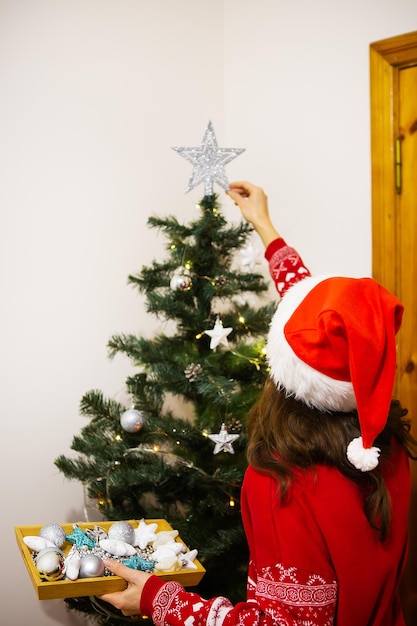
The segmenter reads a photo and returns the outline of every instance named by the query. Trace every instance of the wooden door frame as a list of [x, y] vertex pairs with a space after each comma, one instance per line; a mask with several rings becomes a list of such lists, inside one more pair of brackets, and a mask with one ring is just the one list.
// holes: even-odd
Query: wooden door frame
[[[399, 102], [400, 70], [417, 65], [417, 31], [370, 44], [371, 145], [372, 205], [372, 275], [387, 288], [401, 298], [400, 231], [401, 224], [400, 205], [401, 196], [397, 194], [396, 183], [396, 140], [401, 131], [399, 127]], [[416, 568], [417, 552], [417, 538], [416, 531], [417, 505], [411, 501], [409, 525], [411, 531], [409, 556], [402, 583], [402, 602], [406, 624], [416, 624], [417, 610]], [[399, 377], [397, 377], [394, 396], [401, 399]], [[416, 473], [412, 472], [414, 476], [412, 494], [417, 490]]]
[[395, 294], [399, 293], [399, 268], [397, 263], [399, 246], [398, 201], [395, 176], [395, 142], [398, 125], [398, 113], [397, 109], [399, 82], [399, 70], [406, 67], [417, 64], [417, 31], [372, 43], [370, 47], [370, 88], [371, 110], [371, 153], [372, 165], [371, 169], [372, 189], [372, 270], [374, 278]]

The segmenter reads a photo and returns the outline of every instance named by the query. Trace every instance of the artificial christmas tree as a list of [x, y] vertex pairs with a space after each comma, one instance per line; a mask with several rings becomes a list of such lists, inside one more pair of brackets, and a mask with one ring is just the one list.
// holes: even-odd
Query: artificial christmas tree
[[[218, 149], [212, 127], [209, 123], [201, 148], [175, 149], [194, 164], [189, 189], [204, 181], [205, 194], [197, 208], [197, 217], [188, 224], [181, 224], [173, 215], [166, 218], [149, 217], [148, 226], [161, 230], [167, 239], [167, 258], [156, 261], [128, 279], [146, 298], [147, 312], [170, 324], [171, 334], [160, 333], [151, 339], [124, 334], [113, 336], [108, 343], [110, 357], [123, 352], [138, 370], [125, 383], [133, 405], [127, 407], [95, 390], [88, 392], [81, 400], [81, 411], [90, 421], [73, 440], [71, 447], [77, 454], [74, 458], [62, 455], [56, 459], [56, 464], [66, 477], [81, 481], [89, 498], [97, 502], [97, 509], [109, 520], [165, 518], [191, 548], [198, 548], [198, 557], [207, 570], [198, 590], [206, 597], [222, 593], [234, 601], [244, 598], [248, 555], [240, 514], [239, 500], [241, 483], [245, 469], [246, 415], [262, 388], [267, 372], [263, 343], [276, 304], [259, 300], [268, 290], [263, 275], [255, 272], [256, 255], [250, 241], [252, 229], [247, 223], [229, 225], [223, 217], [217, 195], [213, 191], [213, 182], [226, 186], [223, 164], [242, 151]], [[104, 624], [121, 624], [127, 619], [92, 598], [66, 600], [71, 608], [96, 615], [98, 621]]]

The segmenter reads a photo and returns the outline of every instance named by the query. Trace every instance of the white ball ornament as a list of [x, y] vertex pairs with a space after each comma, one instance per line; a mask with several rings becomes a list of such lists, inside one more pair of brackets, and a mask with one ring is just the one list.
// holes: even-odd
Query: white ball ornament
[[145, 420], [143, 414], [139, 411], [131, 407], [122, 414], [120, 419], [120, 423], [123, 429], [124, 430], [129, 433], [135, 433], [141, 430], [144, 424]]
[[65, 573], [65, 558], [61, 550], [56, 547], [51, 547], [51, 546], [43, 549], [37, 554], [35, 562], [36, 568], [38, 570], [41, 580], [51, 582], [58, 580], [64, 577]]

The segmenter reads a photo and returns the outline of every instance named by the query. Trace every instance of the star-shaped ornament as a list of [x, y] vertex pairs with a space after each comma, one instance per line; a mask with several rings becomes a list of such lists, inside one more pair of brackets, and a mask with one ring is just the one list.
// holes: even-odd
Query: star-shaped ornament
[[241, 263], [242, 267], [247, 267], [252, 272], [254, 271], [255, 267], [260, 261], [260, 253], [259, 249], [255, 248], [251, 242], [241, 251], [242, 259]]
[[198, 552], [195, 548], [179, 556], [180, 561], [182, 565], [185, 569], [197, 569], [197, 565], [193, 562], [197, 558]]
[[153, 545], [154, 549], [162, 545], [170, 543], [177, 543], [175, 540], [179, 534], [178, 530], [173, 530], [171, 531], [162, 531], [158, 532], [155, 541], [153, 541]]
[[227, 336], [232, 332], [233, 328], [231, 327], [224, 328], [221, 320], [217, 317], [213, 329], [209, 330], [205, 330], [204, 333], [211, 337], [210, 345], [210, 349], [214, 350], [217, 346], [221, 344], [228, 348], [228, 341]]
[[229, 185], [224, 166], [234, 159], [242, 153], [245, 149], [223, 148], [219, 148], [217, 142], [214, 130], [211, 122], [208, 123], [201, 145], [196, 147], [173, 147], [174, 150], [193, 165], [193, 171], [187, 188], [186, 193], [190, 191], [201, 183], [204, 183], [204, 195], [213, 195], [213, 184], [215, 182], [225, 190], [229, 190]]
[[138, 556], [133, 556], [129, 558], [121, 560], [122, 564], [132, 569], [143, 571], [148, 571], [153, 569], [154, 565], [153, 561], [149, 561], [142, 558]]
[[157, 523], [151, 523], [147, 524], [144, 519], [141, 519], [138, 526], [134, 531], [135, 535], [135, 545], [142, 549], [145, 549], [149, 543], [153, 542], [156, 538], [156, 532], [158, 525]]
[[226, 427], [223, 422], [219, 434], [214, 434], [208, 435], [208, 438], [216, 444], [213, 451], [213, 454], [217, 454], [222, 451], [227, 452], [234, 454], [234, 450], [232, 444], [235, 440], [239, 438], [239, 434], [229, 434]]

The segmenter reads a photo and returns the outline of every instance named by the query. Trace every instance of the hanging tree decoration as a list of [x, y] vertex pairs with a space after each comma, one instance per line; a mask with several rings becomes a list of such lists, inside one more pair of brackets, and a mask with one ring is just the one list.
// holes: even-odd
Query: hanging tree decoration
[[174, 272], [171, 278], [170, 285], [171, 290], [176, 291], [187, 291], [191, 289], [192, 283], [192, 279], [190, 271], [184, 266], [179, 266]]
[[233, 418], [232, 418], [230, 422], [226, 424], [226, 428], [229, 433], [234, 434], [240, 434], [242, 431], [242, 424], [240, 420]]
[[225, 148], [219, 148], [217, 142], [214, 130], [211, 122], [209, 122], [204, 135], [201, 145], [196, 147], [173, 147], [174, 150], [193, 165], [193, 170], [186, 192], [187, 193], [201, 183], [204, 183], [204, 193], [206, 196], [213, 195], [213, 184], [215, 182], [225, 190], [229, 190], [229, 185], [224, 166], [234, 159], [242, 153], [245, 149]]
[[220, 275], [218, 276], [212, 280], [212, 284], [215, 286], [222, 286], [226, 285], [228, 281], [226, 277], [224, 275]]
[[209, 330], [205, 330], [204, 333], [211, 337], [210, 345], [210, 349], [214, 350], [216, 348], [221, 344], [228, 348], [228, 341], [227, 336], [232, 332], [233, 328], [231, 327], [224, 328], [222, 322], [217, 315], [213, 329]]
[[192, 364], [188, 365], [184, 371], [185, 376], [188, 380], [191, 383], [195, 382], [200, 374], [202, 373], [202, 368], [201, 364], [197, 363], [190, 363]]
[[135, 408], [133, 403], [130, 408], [123, 413], [120, 418], [120, 423], [123, 429], [124, 430], [129, 433], [134, 433], [139, 432], [142, 428], [144, 424], [145, 420], [143, 414]]
[[234, 454], [232, 443], [239, 438], [239, 434], [229, 434], [227, 430], [226, 425], [223, 423], [220, 430], [218, 434], [212, 434], [208, 435], [208, 438], [215, 443], [213, 454], [217, 454], [222, 451], [227, 452]]
[[254, 270], [256, 265], [260, 263], [260, 253], [259, 249], [255, 248], [253, 244], [249, 243], [245, 248], [240, 251], [242, 257], [241, 264], [242, 268], [247, 267], [252, 273]]
[[[172, 291], [181, 291], [179, 292], [189, 291], [191, 288], [193, 283], [191, 271], [190, 272], [191, 264], [189, 261], [185, 261], [186, 246], [184, 246], [182, 257], [181, 265], [175, 269], [171, 277], [170, 283], [170, 287]], [[171, 250], [175, 250], [179, 247], [177, 243], [173, 243], [171, 246]]]

